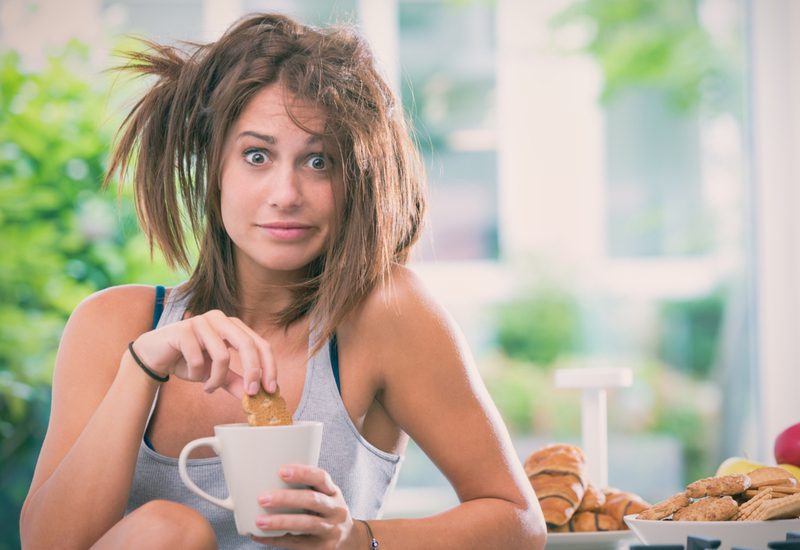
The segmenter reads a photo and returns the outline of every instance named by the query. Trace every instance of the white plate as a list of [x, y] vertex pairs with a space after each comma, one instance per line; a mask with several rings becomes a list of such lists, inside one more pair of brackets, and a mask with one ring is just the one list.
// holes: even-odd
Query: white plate
[[635, 514], [624, 517], [625, 522], [645, 544], [685, 544], [689, 535], [721, 540], [720, 550], [729, 550], [734, 545], [749, 548], [766, 549], [769, 542], [785, 540], [786, 532], [800, 532], [800, 519], [757, 521], [728, 521], [706, 522], [637, 520]]
[[546, 550], [559, 548], [573, 550], [607, 550], [617, 549], [619, 542], [636, 540], [636, 536], [632, 531], [626, 530], [621, 531], [562, 533], [548, 533]]

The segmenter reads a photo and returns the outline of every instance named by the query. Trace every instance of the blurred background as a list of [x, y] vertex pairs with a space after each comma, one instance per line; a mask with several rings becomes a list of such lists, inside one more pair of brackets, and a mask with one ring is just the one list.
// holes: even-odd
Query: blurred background
[[[633, 370], [634, 384], [608, 393], [609, 483], [656, 501], [676, 491], [688, 481], [712, 475], [723, 458], [735, 455], [770, 463], [774, 435], [800, 418], [797, 321], [800, 230], [797, 226], [800, 114], [795, 98], [800, 87], [800, 5], [789, 0], [335, 0], [0, 0], [0, 549], [18, 546], [18, 516], [47, 424], [53, 359], [65, 321], [76, 304], [95, 290], [122, 283], [175, 284], [187, 275], [170, 272], [139, 234], [129, 192], [99, 189], [114, 133], [142, 83], [123, 80], [106, 70], [121, 61], [113, 52], [135, 46], [130, 34], [165, 42], [215, 40], [232, 21], [248, 12], [275, 10], [315, 25], [355, 24], [370, 41], [384, 73], [399, 94], [428, 168], [431, 199], [430, 223], [412, 264], [464, 330], [482, 375], [512, 435], [521, 460], [541, 444], [557, 441], [581, 442], [580, 394], [554, 386], [553, 371], [563, 367], [627, 367]], [[414, 516], [438, 511], [458, 501], [444, 478], [413, 444], [385, 515]]]

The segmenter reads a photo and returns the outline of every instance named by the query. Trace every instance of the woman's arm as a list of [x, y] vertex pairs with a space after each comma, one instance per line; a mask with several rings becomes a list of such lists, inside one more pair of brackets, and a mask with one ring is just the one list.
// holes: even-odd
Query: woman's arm
[[34, 548], [84, 548], [89, 546], [122, 517], [129, 493], [139, 446], [157, 383], [142, 373], [125, 350], [127, 343], [149, 329], [154, 299], [152, 287], [115, 287], [91, 296], [76, 308], [66, 326], [58, 352], [54, 371], [52, 405], [49, 425], [29, 492], [22, 509], [20, 525], [23, 546]]
[[359, 342], [369, 342], [374, 363], [380, 370], [383, 405], [394, 421], [419, 445], [450, 481], [461, 502], [459, 506], [430, 518], [407, 520], [394, 519], [374, 522], [373, 529], [382, 548], [543, 548], [545, 539], [545, 525], [538, 502], [515, 452], [504, 424], [477, 372], [462, 336], [446, 313], [426, 291], [413, 273], [398, 266], [390, 284], [369, 298], [357, 321]]
[[[23, 544], [32, 547], [85, 548], [95, 542], [123, 516], [130, 491], [140, 444], [158, 383], [139, 368], [127, 349], [128, 342], [134, 341], [137, 354], [153, 371], [203, 383], [207, 392], [223, 387], [241, 400], [245, 385], [252, 394], [262, 385], [266, 388], [275, 383], [275, 366], [268, 343], [237, 319], [214, 310], [150, 331], [154, 295], [152, 287], [117, 287], [94, 295], [80, 305], [69, 319], [57, 356], [53, 384], [53, 401], [49, 426], [28, 496], [22, 510], [20, 525]], [[237, 349], [243, 372], [242, 377], [229, 369], [230, 348]]]

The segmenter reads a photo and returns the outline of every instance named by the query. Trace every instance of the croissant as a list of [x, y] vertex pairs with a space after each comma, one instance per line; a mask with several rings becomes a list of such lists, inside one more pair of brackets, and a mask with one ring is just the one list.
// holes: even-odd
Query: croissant
[[548, 445], [532, 453], [525, 462], [524, 466], [526, 474], [530, 477], [544, 472], [549, 473], [564, 473], [573, 474], [584, 480], [586, 479], [586, 460], [582, 450], [578, 446], [560, 443]]
[[606, 498], [606, 503], [601, 507], [601, 512], [610, 516], [617, 521], [621, 529], [627, 529], [623, 516], [631, 514], [637, 514], [650, 507], [649, 504], [636, 494], [612, 488], [609, 488], [604, 491]]
[[552, 444], [532, 453], [525, 462], [524, 467], [541, 506], [546, 523], [552, 527], [566, 524], [578, 508], [585, 494], [586, 480], [585, 458], [580, 448], [566, 444]]
[[576, 512], [581, 512], [590, 511], [594, 512], [599, 511], [605, 503], [606, 498], [604, 493], [592, 484], [588, 483], [586, 487], [584, 496]]
[[551, 532], [586, 532], [613, 531], [621, 529], [618, 523], [612, 516], [598, 512], [580, 511], [575, 513], [567, 523], [561, 526], [551, 529]]

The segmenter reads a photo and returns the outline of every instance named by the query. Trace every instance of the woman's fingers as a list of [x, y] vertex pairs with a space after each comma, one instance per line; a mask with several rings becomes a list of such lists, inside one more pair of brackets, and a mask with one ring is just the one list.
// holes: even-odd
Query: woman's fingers
[[[147, 341], [139, 345], [153, 363], [158, 372], [172, 373], [187, 380], [204, 382], [204, 390], [210, 393], [221, 387], [240, 399], [246, 393], [253, 395], [263, 386], [267, 391], [274, 392], [277, 388], [277, 369], [269, 343], [237, 318], [228, 316], [216, 309], [201, 315], [191, 317], [181, 322], [145, 334], [138, 340]], [[232, 354], [238, 359], [241, 375], [231, 370]]]
[[271, 393], [275, 392], [277, 388], [277, 370], [271, 348], [268, 342], [265, 340], [238, 318], [232, 318], [233, 322], [239, 326], [242, 330], [251, 335], [261, 361], [260, 360], [261, 370], [260, 377], [255, 380], [245, 378], [246, 382], [250, 384], [254, 381], [263, 386], [265, 390]]
[[[326, 471], [316, 467], [292, 464], [283, 466], [279, 472], [282, 479], [294, 485], [305, 485], [309, 489], [282, 489], [260, 495], [258, 503], [268, 512], [256, 517], [256, 524], [260, 529], [286, 531], [303, 535], [289, 535], [268, 539], [253, 538], [254, 540], [288, 548], [313, 548], [338, 546], [339, 542], [346, 540], [353, 527], [353, 521], [341, 492]], [[303, 510], [303, 513], [295, 514], [282, 513], [286, 508]]]
[[[334, 529], [334, 524], [321, 517], [304, 514], [274, 514], [270, 515], [259, 516], [256, 520], [256, 524], [260, 529], [267, 530], [275, 530], [286, 531], [303, 535], [324, 538]], [[270, 544], [279, 546], [283, 546], [276, 539], [272, 539]], [[305, 542], [310, 542], [307, 538]]]
[[[260, 387], [263, 368], [262, 357], [255, 340], [261, 339], [238, 319], [226, 316], [220, 312], [210, 312], [204, 316], [217, 333], [228, 342], [230, 346], [237, 350], [241, 364], [244, 387], [244, 391], [251, 395], [257, 393]], [[219, 387], [223, 386], [225, 379], [224, 372], [220, 374], [214, 385], [208, 384], [210, 392]]]
[[239, 400], [241, 400], [245, 394], [244, 385], [244, 380], [240, 374], [228, 369], [225, 380], [221, 387], [227, 391], [233, 396]]
[[266, 509], [280, 509], [287, 508], [307, 510], [321, 517], [327, 517], [335, 514], [337, 510], [338, 504], [336, 500], [330, 496], [311, 489], [289, 489], [274, 491], [270, 493], [267, 500], [260, 499], [259, 502]]
[[224, 376], [229, 367], [230, 359], [230, 352], [226, 343], [213, 325], [203, 315], [192, 319], [191, 325], [194, 334], [211, 362], [210, 367], [204, 362], [200, 368], [187, 363], [188, 371], [188, 379], [194, 381], [206, 381], [204, 388], [208, 391], [212, 391], [220, 384], [212, 382], [212, 373], [215, 381], [224, 380]]
[[279, 472], [280, 478], [288, 483], [307, 485], [319, 492], [331, 497], [335, 496], [339, 493], [339, 489], [333, 481], [328, 472], [321, 468], [299, 464], [290, 464], [281, 467]]

